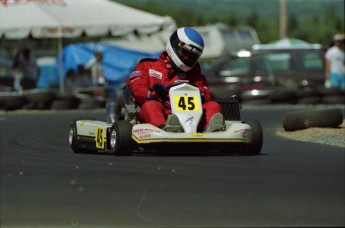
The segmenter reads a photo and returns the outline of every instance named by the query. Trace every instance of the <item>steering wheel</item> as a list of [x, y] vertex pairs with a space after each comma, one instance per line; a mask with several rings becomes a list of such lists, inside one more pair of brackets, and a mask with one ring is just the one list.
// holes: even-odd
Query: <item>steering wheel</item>
[[191, 84], [189, 82], [183, 81], [177, 81], [175, 82], [170, 84], [165, 87], [169, 90], [171, 89], [169, 88], [176, 86], [186, 83], [187, 84]]
[[[183, 81], [178, 81], [173, 83], [172, 83], [166, 86], [166, 87], [169, 92], [170, 88], [171, 88], [175, 86], [177, 86], [185, 83], [190, 84], [189, 82]], [[169, 109], [171, 109], [171, 105], [166, 102], [166, 100], [161, 99], [163, 98], [158, 97], [157, 100], [165, 107]]]

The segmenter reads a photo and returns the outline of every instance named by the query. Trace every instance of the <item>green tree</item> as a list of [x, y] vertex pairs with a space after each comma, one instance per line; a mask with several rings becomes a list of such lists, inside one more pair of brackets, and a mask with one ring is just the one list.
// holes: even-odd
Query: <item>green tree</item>
[[232, 14], [230, 15], [229, 15], [226, 17], [224, 22], [231, 27], [235, 27], [239, 25], [240, 25], [240, 23], [237, 17], [235, 16], [237, 15]]
[[266, 43], [270, 42], [279, 38], [279, 35], [278, 24], [276, 21], [265, 19], [261, 19], [258, 24], [257, 33], [261, 43]]
[[256, 11], [252, 11], [250, 15], [248, 16], [246, 20], [246, 24], [254, 28], [255, 30], [258, 26], [259, 21], [259, 17]]
[[297, 19], [296, 15], [292, 14], [293, 15], [289, 16], [287, 24], [287, 28], [288, 36], [291, 36], [294, 32], [296, 30], [299, 28], [299, 23]]

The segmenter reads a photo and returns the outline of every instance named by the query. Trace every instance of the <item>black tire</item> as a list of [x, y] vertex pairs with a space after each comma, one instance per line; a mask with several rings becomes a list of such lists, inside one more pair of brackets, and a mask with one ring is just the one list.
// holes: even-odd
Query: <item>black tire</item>
[[282, 120], [283, 128], [287, 131], [292, 131], [306, 129], [312, 127], [329, 127], [333, 128], [337, 127], [342, 123], [343, 119], [343, 115], [340, 109], [327, 109], [323, 110], [319, 110], [301, 111], [288, 113], [284, 115]]
[[72, 149], [74, 153], [85, 153], [89, 154], [91, 153], [95, 153], [96, 151], [85, 149], [80, 148], [80, 147], [77, 140], [77, 132], [76, 121], [75, 121], [71, 124], [70, 128], [69, 137], [69, 141], [71, 148]]
[[84, 151], [78, 146], [77, 139], [77, 133], [76, 122], [73, 122], [71, 125], [69, 135], [69, 141], [71, 148], [72, 149], [74, 153], [81, 153]]
[[55, 91], [51, 90], [47, 90], [33, 89], [34, 90], [25, 91], [24, 94], [28, 101], [34, 103], [39, 102], [44, 103], [51, 102], [56, 98], [56, 94]]
[[[64, 94], [57, 94], [57, 96], [55, 100], [55, 101], [57, 100], [61, 101], [65, 101], [66, 102], [62, 102], [60, 103], [64, 103], [68, 104], [67, 107], [69, 109], [74, 109], [78, 108], [80, 101], [81, 100], [74, 95]], [[53, 103], [52, 106], [53, 108]]]
[[57, 100], [53, 101], [53, 102], [51, 106], [51, 110], [65, 110], [74, 109], [75, 107], [75, 106], [71, 101], [67, 100]]
[[261, 99], [257, 98], [259, 99], [251, 99], [247, 100], [245, 99], [241, 101], [242, 104], [247, 105], [260, 105], [271, 104], [271, 99], [269, 98], [259, 98]]
[[112, 136], [113, 136], [115, 140], [113, 145], [110, 146], [111, 150], [114, 151], [114, 154], [117, 155], [127, 156], [132, 154], [134, 142], [131, 136], [132, 136], [132, 125], [130, 122], [122, 120], [118, 120], [113, 124], [112, 131], [111, 131], [109, 136], [108, 137], [110, 142]]
[[335, 96], [339, 95], [340, 96], [344, 96], [345, 94], [345, 90], [338, 88], [329, 88], [319, 87], [318, 89], [317, 87], [317, 92], [322, 96]]
[[6, 110], [7, 111], [11, 111], [21, 109], [27, 102], [26, 98], [24, 96], [18, 95], [11, 95], [7, 96], [1, 96], [0, 99], [2, 104], [1, 105], [0, 109]]
[[256, 155], [260, 154], [262, 148], [263, 142], [263, 133], [261, 125], [259, 121], [254, 119], [253, 120], [249, 120], [245, 121], [251, 128], [252, 132], [252, 138], [251, 142], [245, 151], [245, 154], [248, 155]]
[[309, 96], [307, 97], [303, 97], [299, 98], [297, 103], [300, 104], [312, 104], [312, 105], [320, 103], [320, 99], [321, 100], [319, 96]]
[[88, 98], [82, 99], [80, 101], [80, 105], [79, 103], [78, 109], [85, 109], [87, 110], [92, 109], [96, 109], [105, 108], [105, 102], [101, 101], [91, 97], [92, 98]]
[[327, 96], [324, 96], [322, 99], [322, 103], [325, 104], [345, 104], [345, 96], [339, 95], [331, 95]]
[[25, 107], [25, 108], [30, 109], [45, 110], [50, 109], [52, 102], [56, 99], [56, 95], [54, 90], [49, 90], [35, 89], [31, 89], [33, 90], [24, 91], [24, 95], [30, 104], [29, 107]]
[[310, 97], [317, 96], [319, 95], [317, 91], [314, 88], [310, 87], [304, 87], [306, 88], [302, 88], [296, 91], [296, 96], [299, 98]]
[[294, 91], [282, 90], [283, 91], [278, 91], [270, 94], [271, 103], [274, 104], [295, 104], [296, 102], [296, 95]]

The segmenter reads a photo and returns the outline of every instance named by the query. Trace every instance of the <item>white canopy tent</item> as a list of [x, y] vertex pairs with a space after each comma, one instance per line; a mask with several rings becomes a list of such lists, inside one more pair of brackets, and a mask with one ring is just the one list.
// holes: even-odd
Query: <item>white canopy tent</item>
[[309, 49], [307, 48], [312, 49], [314, 48], [317, 49], [321, 48], [321, 45], [319, 44], [313, 44], [306, 42], [306, 41], [294, 38], [285, 38], [277, 40], [271, 42], [267, 44], [254, 45], [253, 48], [254, 49]]
[[[0, 38], [7, 39], [24, 39], [29, 37], [38, 38], [58, 38], [59, 42], [59, 54], [62, 49], [62, 38], [69, 38], [78, 37], [85, 35], [90, 37], [111, 35], [114, 36], [124, 36], [131, 33], [140, 34], [148, 34], [163, 30], [173, 30], [176, 26], [172, 18], [167, 16], [163, 17], [139, 10], [108, 0], [0, 0]], [[62, 76], [59, 84], [62, 85]]]

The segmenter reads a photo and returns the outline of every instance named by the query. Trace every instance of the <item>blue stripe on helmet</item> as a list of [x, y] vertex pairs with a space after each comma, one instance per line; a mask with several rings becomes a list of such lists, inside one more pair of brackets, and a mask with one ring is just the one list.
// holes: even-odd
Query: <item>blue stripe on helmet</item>
[[204, 47], [204, 43], [203, 39], [199, 33], [195, 30], [192, 28], [186, 27], [188, 28], [184, 28], [184, 31], [187, 36], [189, 39], [197, 44], [198, 44], [203, 47]]

